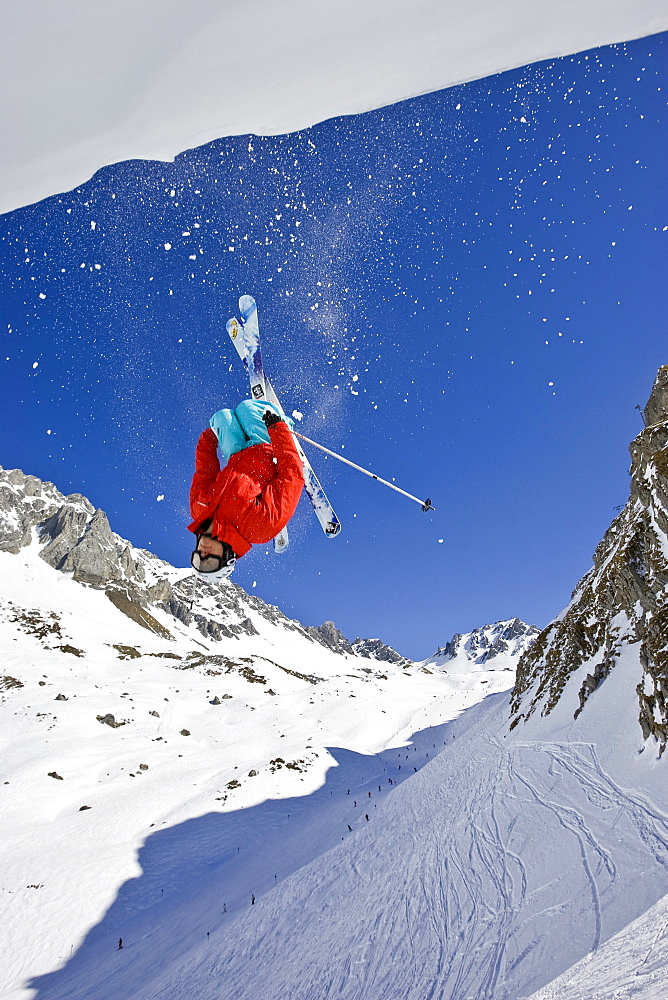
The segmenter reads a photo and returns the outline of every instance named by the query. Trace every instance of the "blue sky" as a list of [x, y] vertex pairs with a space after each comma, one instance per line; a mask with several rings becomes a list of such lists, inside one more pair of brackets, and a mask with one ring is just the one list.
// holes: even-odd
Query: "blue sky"
[[338, 539], [325, 539], [304, 499], [291, 525], [292, 548], [280, 558], [261, 546], [240, 562], [235, 580], [307, 625], [333, 619], [348, 636], [379, 636], [410, 657], [425, 657], [456, 632], [515, 615], [541, 627], [563, 608], [618, 506], [628, 499], [628, 444], [642, 426], [638, 412], [666, 355], [666, 44], [665, 34], [531, 66], [285, 136], [225, 138], [181, 155], [173, 164], [135, 160], [105, 168], [79, 189], [0, 217], [3, 319], [1, 463], [52, 481], [64, 492], [82, 492], [108, 513], [115, 531], [180, 566], [189, 560], [187, 496], [195, 441], [214, 409], [243, 399], [248, 384], [224, 330], [242, 292], [257, 297], [266, 366], [286, 408], [303, 412], [303, 432], [419, 496], [430, 496], [438, 511], [424, 514], [416, 505], [316, 452], [311, 458], [344, 526]]

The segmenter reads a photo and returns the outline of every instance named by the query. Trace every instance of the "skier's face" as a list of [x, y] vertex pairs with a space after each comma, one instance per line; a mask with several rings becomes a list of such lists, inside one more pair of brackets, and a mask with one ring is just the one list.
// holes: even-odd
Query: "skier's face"
[[197, 548], [197, 551], [203, 556], [213, 555], [218, 556], [223, 556], [223, 543], [207, 535], [203, 535], [199, 537]]

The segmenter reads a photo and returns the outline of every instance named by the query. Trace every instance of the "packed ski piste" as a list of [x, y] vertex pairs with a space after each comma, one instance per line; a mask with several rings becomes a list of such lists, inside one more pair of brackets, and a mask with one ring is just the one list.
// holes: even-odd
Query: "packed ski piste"
[[[255, 544], [265, 544], [273, 540], [275, 553], [285, 552], [289, 544], [287, 526], [296, 509], [303, 488], [326, 537], [335, 537], [341, 532], [341, 524], [300, 443], [304, 441], [420, 504], [423, 510], [434, 510], [430, 499], [422, 500], [295, 431], [292, 419], [287, 416], [264, 369], [261, 350], [257, 306], [253, 297], [244, 294], [239, 300], [240, 321], [233, 317], [226, 324], [227, 332], [249, 376], [250, 396], [234, 409], [221, 409], [211, 417], [208, 428], [200, 434], [195, 453], [195, 471], [190, 490], [190, 506], [193, 522], [187, 527], [196, 537], [196, 546], [191, 556], [191, 564], [196, 573], [210, 580], [227, 578], [241, 557]], [[226, 461], [221, 469], [219, 452]]]

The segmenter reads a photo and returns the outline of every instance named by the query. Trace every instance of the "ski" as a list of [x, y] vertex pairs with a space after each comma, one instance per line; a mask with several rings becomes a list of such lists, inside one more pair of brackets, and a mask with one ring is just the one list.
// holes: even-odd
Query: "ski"
[[[264, 374], [259, 344], [259, 331], [257, 321], [250, 324], [248, 331], [233, 317], [226, 323], [226, 328], [249, 375], [251, 396], [255, 399], [268, 399], [266, 380]], [[289, 545], [289, 536], [286, 526], [277, 534], [273, 540], [274, 551], [278, 554], [284, 553]], [[253, 310], [255, 305], [253, 300]]]
[[[260, 346], [259, 327], [255, 300], [250, 295], [244, 295], [239, 300], [241, 323], [235, 318], [228, 320], [226, 329], [249, 375], [251, 394], [254, 398], [265, 398], [275, 406], [285, 417], [285, 413], [264, 370]], [[302, 461], [306, 491], [319, 522], [325, 534], [331, 537], [337, 536], [341, 529], [341, 525], [314, 471], [297, 438], [292, 438]]]

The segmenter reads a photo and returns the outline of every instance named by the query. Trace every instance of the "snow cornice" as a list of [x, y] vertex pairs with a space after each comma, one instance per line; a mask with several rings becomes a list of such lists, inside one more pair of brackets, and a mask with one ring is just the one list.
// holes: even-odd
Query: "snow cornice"
[[663, 0], [507, 0], [502, 4], [478, 0], [462, 5], [452, 0], [338, 0], [334, 3], [317, 0], [257, 0], [252, 4], [195, 0], [188, 4], [125, 0], [109, 5], [63, 0], [57, 4], [26, 0], [21, 4], [3, 4], [1, 36], [3, 72], [0, 125], [5, 142], [0, 175], [0, 212], [7, 212], [85, 183], [100, 167], [136, 158], [171, 161], [181, 152], [225, 136], [248, 134], [272, 135], [292, 132], [336, 116], [356, 114], [535, 62], [658, 33], [668, 28], [668, 14]]

